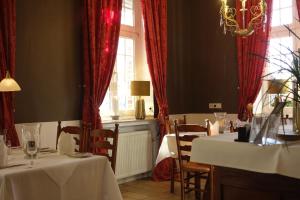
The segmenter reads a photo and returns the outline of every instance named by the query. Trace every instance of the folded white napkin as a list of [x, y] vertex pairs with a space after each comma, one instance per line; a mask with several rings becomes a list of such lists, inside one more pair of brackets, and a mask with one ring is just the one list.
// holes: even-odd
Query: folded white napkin
[[64, 154], [70, 154], [74, 153], [75, 147], [75, 141], [72, 135], [68, 133], [62, 132], [60, 135], [59, 139], [58, 140], [58, 150], [59, 154], [63, 155]]
[[7, 148], [4, 142], [3, 136], [1, 134], [0, 139], [0, 167], [4, 167], [7, 166], [8, 159], [7, 152]]
[[212, 137], [214, 135], [219, 135], [219, 123], [220, 122], [216, 121], [215, 122], [213, 125], [210, 121], [209, 124], [210, 122], [210, 129]]

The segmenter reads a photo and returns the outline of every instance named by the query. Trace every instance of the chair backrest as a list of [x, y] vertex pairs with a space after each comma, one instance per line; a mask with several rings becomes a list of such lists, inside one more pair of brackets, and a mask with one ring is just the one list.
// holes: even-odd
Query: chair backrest
[[[175, 132], [174, 121], [176, 120], [173, 121], [169, 119], [169, 116], [166, 116], [166, 123], [167, 133], [173, 133]], [[183, 115], [183, 118], [180, 118], [176, 119], [178, 124], [187, 124], [187, 122], [186, 115]]]
[[106, 156], [109, 160], [111, 162], [111, 166], [114, 172], [115, 172], [116, 163], [116, 159], [118, 142], [118, 138], [119, 130], [118, 131], [119, 124], [115, 124], [115, 128], [114, 130], [106, 129], [95, 129], [91, 131], [92, 141], [92, 146], [91, 144], [92, 151], [94, 154]]
[[58, 140], [61, 133], [63, 132], [68, 133], [74, 135], [74, 138], [76, 142], [76, 145], [80, 145], [80, 137], [82, 133], [82, 131], [83, 131], [81, 127], [77, 126], [69, 126], [61, 127], [61, 121], [58, 121], [57, 131], [56, 144], [56, 150], [57, 148]]
[[182, 164], [184, 161], [188, 161], [190, 160], [190, 156], [189, 154], [191, 150], [192, 142], [192, 140], [200, 136], [196, 135], [180, 135], [180, 133], [185, 132], [207, 132], [208, 135], [209, 129], [209, 128], [194, 124], [178, 124], [177, 120], [175, 120], [175, 129], [176, 141], [178, 153], [178, 158], [180, 166], [182, 166]]

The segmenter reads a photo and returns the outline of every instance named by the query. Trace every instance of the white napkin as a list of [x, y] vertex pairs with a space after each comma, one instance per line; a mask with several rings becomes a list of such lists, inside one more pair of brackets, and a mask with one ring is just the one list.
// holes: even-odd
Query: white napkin
[[212, 137], [214, 135], [219, 135], [219, 123], [220, 122], [216, 121], [215, 122], [213, 125], [210, 121], [209, 124], [210, 122], [210, 129]]
[[7, 148], [4, 142], [2, 134], [0, 137], [0, 167], [4, 167], [7, 166], [8, 160], [7, 152]]
[[58, 150], [59, 154], [63, 155], [64, 154], [70, 154], [74, 153], [75, 147], [75, 141], [72, 135], [68, 133], [62, 132], [60, 135], [59, 139], [58, 140]]

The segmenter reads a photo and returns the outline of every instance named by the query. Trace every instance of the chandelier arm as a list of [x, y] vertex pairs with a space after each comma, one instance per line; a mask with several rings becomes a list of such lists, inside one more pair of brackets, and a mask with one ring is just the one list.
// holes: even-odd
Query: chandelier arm
[[235, 18], [236, 16], [236, 9], [232, 8], [229, 8], [226, 3], [227, 2], [226, 0], [222, 0], [222, 5], [220, 10], [221, 18], [221, 23], [222, 25], [223, 23], [225, 32], [226, 32], [226, 27], [227, 27], [229, 31], [230, 31], [236, 35], [243, 36], [247, 36], [251, 35], [254, 31], [256, 26], [257, 28], [260, 23], [264, 24], [263, 23], [267, 9], [267, 5], [265, 0], [261, 0], [259, 4], [259, 5], [251, 7], [250, 10], [252, 19], [251, 19], [248, 24], [246, 29], [244, 25], [241, 29], [239, 25], [239, 24]]
[[[262, 9], [261, 9], [259, 14], [253, 17], [249, 23], [248, 28], [250, 26], [254, 26], [256, 20], [263, 16], [263, 14], [264, 16], [266, 11], [267, 5], [264, 3], [262, 7]], [[253, 15], [255, 15], [255, 13], [252, 13], [252, 10], [251, 13]]]
[[221, 12], [220, 10], [222, 17], [223, 15], [224, 21], [224, 26], [231, 27], [236, 27], [236, 29], [239, 29], [239, 25], [237, 21], [234, 18], [236, 12], [235, 9], [229, 9], [232, 11], [228, 12], [227, 11], [226, 13], [224, 8], [221, 8]]

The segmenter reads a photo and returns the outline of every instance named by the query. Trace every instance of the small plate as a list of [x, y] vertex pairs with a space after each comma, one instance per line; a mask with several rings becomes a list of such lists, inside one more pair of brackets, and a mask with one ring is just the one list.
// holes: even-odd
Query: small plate
[[68, 154], [68, 156], [75, 158], [85, 158], [90, 157], [94, 154], [87, 152], [74, 152], [76, 153]]

